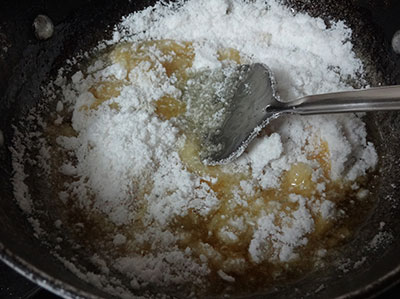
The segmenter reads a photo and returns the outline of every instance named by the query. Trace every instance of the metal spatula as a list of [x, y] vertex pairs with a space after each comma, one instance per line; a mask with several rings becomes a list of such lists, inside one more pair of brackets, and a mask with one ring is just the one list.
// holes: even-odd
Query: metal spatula
[[270, 121], [284, 114], [299, 114], [304, 115], [334, 113], [388, 110], [400, 110], [400, 85], [351, 91], [306, 96], [287, 103], [281, 102], [275, 91], [275, 79], [268, 67], [259, 63], [241, 66], [244, 73], [232, 100], [232, 106], [228, 116], [223, 123], [220, 129], [210, 136], [208, 141], [209, 145], [202, 158], [205, 164], [214, 165], [227, 163], [240, 156], [249, 144]]

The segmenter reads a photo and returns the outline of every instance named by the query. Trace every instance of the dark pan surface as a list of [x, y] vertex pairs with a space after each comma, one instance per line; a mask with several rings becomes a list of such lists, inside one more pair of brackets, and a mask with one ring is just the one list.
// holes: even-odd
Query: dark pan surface
[[[49, 254], [49, 248], [34, 237], [34, 232], [13, 200], [10, 178], [12, 171], [10, 153], [7, 148], [12, 137], [11, 123], [39, 101], [41, 96], [40, 86], [55, 75], [58, 68], [63, 66], [66, 58], [73, 56], [82, 50], [89, 49], [109, 34], [111, 27], [125, 14], [149, 5], [149, 1], [86, 1], [57, 2], [53, 1], [18, 1], [0, 4], [0, 130], [4, 132], [6, 146], [0, 148], [0, 255], [4, 261], [29, 278], [63, 296], [96, 298], [109, 296], [74, 275]], [[380, 166], [381, 172], [375, 193], [379, 200], [378, 206], [367, 224], [360, 231], [356, 239], [342, 250], [356, 262], [367, 255], [367, 261], [360, 267], [345, 274], [333, 268], [326, 273], [315, 273], [301, 281], [288, 286], [284, 286], [271, 291], [270, 298], [296, 298], [300, 296], [320, 298], [337, 297], [368, 298], [400, 280], [400, 204], [395, 206], [394, 202], [400, 202], [399, 184], [400, 170], [400, 154], [397, 147], [400, 142], [400, 115], [396, 113], [378, 113], [366, 116], [370, 132], [374, 140], [381, 140], [377, 148], [381, 156]], [[398, 8], [398, 16], [400, 9], [396, 1], [306, 1], [286, 0], [297, 11], [305, 11], [314, 16], [322, 16], [327, 23], [332, 19], [345, 19], [353, 29], [353, 42], [358, 53], [367, 64], [368, 78], [372, 85], [400, 83], [399, 57], [391, 51], [388, 39], [400, 24], [394, 18], [391, 25], [383, 19], [381, 28], [371, 25], [371, 19], [379, 20], [379, 16], [373, 13], [380, 9], [387, 12]], [[35, 40], [31, 28], [32, 21], [38, 13], [44, 13], [50, 16], [56, 25], [55, 36], [48, 41], [40, 42]], [[366, 243], [374, 237], [383, 219], [395, 239], [389, 248], [375, 251], [368, 250]], [[315, 292], [321, 285], [325, 286], [319, 292]], [[65, 256], [69, 254], [66, 247]]]

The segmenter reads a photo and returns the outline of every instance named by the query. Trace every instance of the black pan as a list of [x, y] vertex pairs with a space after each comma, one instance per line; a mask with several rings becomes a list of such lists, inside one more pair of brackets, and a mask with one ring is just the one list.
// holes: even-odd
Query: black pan
[[[46, 244], [37, 239], [26, 218], [13, 200], [12, 185], [10, 180], [12, 173], [11, 159], [9, 148], [13, 133], [11, 125], [24, 117], [27, 110], [35, 105], [41, 98], [41, 86], [56, 76], [57, 70], [65, 64], [65, 59], [72, 57], [83, 50], [92, 48], [100, 40], [110, 35], [112, 27], [124, 15], [149, 5], [155, 1], [64, 1], [37, 0], [33, 1], [16, 1], [0, 4], [0, 130], [4, 133], [5, 145], [0, 148], [0, 257], [7, 264], [30, 279], [62, 296], [69, 297], [106, 298], [110, 296], [87, 282], [80, 279], [65, 268], [50, 252], [52, 241], [48, 239]], [[367, 298], [375, 295], [400, 281], [400, 188], [400, 153], [397, 148], [400, 143], [400, 113], [375, 113], [366, 116], [369, 133], [377, 143], [377, 149], [380, 156], [380, 172], [376, 178], [374, 194], [377, 198], [378, 203], [366, 224], [362, 227], [353, 241], [341, 249], [342, 254], [354, 262], [366, 257], [366, 261], [359, 267], [344, 273], [333, 266], [323, 272], [313, 273], [296, 282], [267, 291], [270, 298], [293, 298], [304, 297], [327, 298]], [[358, 55], [365, 61], [368, 79], [372, 86], [395, 84], [400, 84], [400, 68], [399, 58], [390, 47], [390, 38], [400, 26], [400, 4], [396, 1], [342, 1], [328, 0], [324, 1], [286, 0], [295, 11], [305, 11], [314, 16], [321, 16], [328, 25], [330, 20], [343, 19], [353, 30], [352, 42]], [[54, 36], [46, 41], [35, 40], [32, 29], [33, 19], [39, 14], [48, 14], [56, 25]], [[379, 230], [381, 220], [386, 223], [385, 228], [395, 237], [390, 243], [375, 250], [370, 250], [366, 247]], [[50, 231], [54, 220], [51, 213], [51, 200], [42, 203], [50, 212], [42, 217], [47, 217]], [[41, 178], [32, 176], [31, 180], [36, 184], [38, 194], [43, 193]], [[66, 247], [62, 252], [67, 257], [73, 255], [73, 249]]]

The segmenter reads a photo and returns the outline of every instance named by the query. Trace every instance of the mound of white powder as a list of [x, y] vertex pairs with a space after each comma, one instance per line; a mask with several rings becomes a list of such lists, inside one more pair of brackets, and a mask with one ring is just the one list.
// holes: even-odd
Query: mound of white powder
[[[158, 119], [150, 102], [154, 101], [164, 94], [175, 94], [179, 92], [161, 70], [148, 70], [146, 66], [135, 71], [140, 80], [123, 88], [120, 96], [113, 100], [118, 102], [120, 109], [117, 113], [105, 105], [87, 115], [80, 107], [95, 100], [88, 89], [94, 82], [114, 76], [118, 78], [126, 77], [126, 72], [122, 66], [115, 64], [83, 78], [80, 72], [75, 75], [71, 84], [63, 85], [66, 103], [75, 105], [72, 123], [79, 136], [71, 138], [59, 137], [59, 144], [76, 152], [79, 163], [72, 171], [67, 163], [63, 171], [71, 171], [82, 179], [76, 183], [77, 194], [82, 192], [81, 188], [87, 188], [96, 195], [96, 206], [111, 216], [116, 223], [123, 224], [130, 220], [126, 210], [130, 202], [128, 194], [135, 193], [151, 179], [155, 185], [148, 199], [150, 212], [161, 225], [173, 216], [182, 214], [189, 206], [202, 211], [205, 204], [209, 211], [216, 202], [211, 192], [203, 192], [208, 199], [193, 203], [187, 199], [199, 197], [193, 193], [208, 187], [200, 185], [200, 179], [184, 169], [173, 145], [181, 142], [172, 123]], [[168, 39], [194, 42], [196, 56], [192, 69], [221, 68], [221, 62], [215, 57], [219, 48], [233, 48], [244, 54], [248, 62], [261, 62], [270, 66], [277, 79], [279, 93], [284, 101], [309, 94], [350, 89], [342, 79], [348, 77], [357, 78], [356, 73], [362, 73], [362, 62], [354, 56], [349, 38], [352, 31], [339, 22], [327, 29], [323, 21], [303, 14], [296, 14], [274, 2], [270, 2], [267, 8], [261, 0], [249, 5], [239, 1], [190, 1], [176, 9], [160, 4], [124, 18], [114, 35], [113, 43], [124, 41], [132, 42], [153, 39]], [[239, 171], [250, 166], [263, 189], [279, 187], [280, 175], [294, 163], [308, 161], [304, 149], [307, 145], [308, 137], [316, 134], [329, 143], [333, 179], [344, 178], [353, 180], [375, 166], [377, 157], [372, 144], [366, 142], [366, 132], [363, 122], [355, 115], [290, 116], [271, 125], [276, 134], [255, 141], [246, 153], [237, 161], [227, 167]], [[175, 190], [177, 181], [180, 185], [179, 190]], [[138, 178], [134, 185], [131, 178]]]
[[[168, 78], [161, 66], [140, 65], [130, 75], [132, 84], [123, 86], [120, 95], [89, 111], [82, 109], [82, 105], [89, 105], [96, 100], [89, 89], [94, 83], [111, 78], [122, 79], [127, 76], [126, 69], [117, 63], [108, 66], [100, 59], [91, 65], [86, 73], [78, 72], [69, 81], [61, 73], [55, 84], [63, 90], [63, 97], [57, 106], [58, 117], [56, 125], [63, 124], [61, 113], [71, 107], [73, 128], [78, 133], [75, 137], [59, 136], [56, 143], [74, 157], [74, 161], [66, 161], [58, 171], [75, 179], [59, 195], [61, 201], [72, 194], [83, 210], [101, 212], [118, 227], [132, 224], [141, 205], [135, 199], [143, 196], [147, 208], [142, 220], [148, 231], [134, 234], [133, 245], [152, 243], [158, 252], [144, 255], [125, 255], [106, 265], [129, 277], [132, 288], [137, 289], [150, 285], [159, 287], [177, 283], [191, 283], [209, 274], [206, 258], [194, 259], [189, 248], [184, 252], [175, 245], [182, 236], [174, 235], [164, 228], [177, 216], [183, 217], [191, 210], [206, 218], [221, 205], [219, 200], [204, 180], [211, 181], [216, 177], [204, 177], [188, 170], [178, 154], [185, 141], [185, 136], [180, 134], [173, 120], [161, 120], [155, 113], [153, 102], [166, 94], [179, 96], [181, 91], [176, 88], [174, 78]], [[113, 39], [103, 43], [110, 45], [126, 42], [167, 39], [193, 42], [195, 55], [192, 71], [221, 68], [222, 64], [217, 58], [218, 49], [229, 48], [238, 50], [246, 63], [260, 62], [269, 66], [275, 75], [279, 94], [285, 102], [304, 95], [352, 89], [344, 79], [352, 78], [365, 83], [357, 74], [363, 73], [362, 63], [354, 54], [350, 40], [351, 30], [340, 21], [327, 28], [323, 20], [300, 13], [295, 14], [275, 1], [262, 1], [246, 2], [239, 0], [193, 0], [167, 5], [161, 3], [125, 17], [115, 29]], [[313, 135], [328, 143], [331, 166], [331, 178], [353, 181], [375, 167], [378, 158], [373, 145], [367, 141], [365, 125], [357, 114], [316, 116], [287, 116], [273, 122], [269, 128], [272, 134], [256, 139], [239, 159], [224, 167], [224, 171], [232, 173], [252, 173], [252, 179], [240, 182], [240, 189], [235, 191], [233, 201], [236, 206], [247, 206], [239, 194], [251, 194], [257, 186], [264, 189], [279, 188], [282, 174], [294, 164], [301, 162], [311, 164], [306, 151], [314, 146], [309, 142]], [[254, 225], [253, 238], [249, 246], [249, 256], [255, 264], [265, 260], [286, 262], [298, 258], [296, 248], [307, 244], [307, 234], [315, 230], [311, 210], [316, 211], [329, 220], [337, 211], [333, 202], [314, 203], [314, 208], [307, 204], [307, 198], [292, 194], [290, 199], [299, 205], [292, 218], [284, 220], [280, 226], [276, 226], [273, 214], [262, 215]], [[24, 183], [23, 167], [16, 167], [15, 172], [16, 196], [22, 206], [32, 206]], [[236, 219], [225, 232], [221, 232], [221, 238], [229, 242], [238, 238], [233, 231], [240, 231], [247, 219]], [[113, 238], [115, 247], [127, 242], [125, 235], [117, 234]], [[221, 269], [218, 275], [229, 283], [235, 280]], [[24, 156], [20, 153], [14, 155], [15, 166], [23, 162]], [[322, 171], [313, 167], [313, 180], [317, 181]], [[107, 290], [120, 295], [126, 291], [108, 286]], [[108, 105], [113, 102], [118, 103], [118, 111]], [[322, 193], [325, 185], [317, 187]]]

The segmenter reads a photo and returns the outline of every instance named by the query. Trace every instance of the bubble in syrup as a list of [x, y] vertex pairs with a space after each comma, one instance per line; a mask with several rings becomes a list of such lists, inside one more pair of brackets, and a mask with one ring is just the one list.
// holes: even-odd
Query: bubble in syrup
[[50, 38], [53, 35], [54, 31], [54, 27], [53, 23], [49, 17], [45, 15], [39, 15], [34, 19], [33, 26], [35, 31], [35, 35], [37, 39], [41, 40], [45, 40]]
[[392, 41], [392, 47], [395, 53], [400, 54], [400, 30], [398, 30], [398, 32], [397, 30], [393, 36]]

